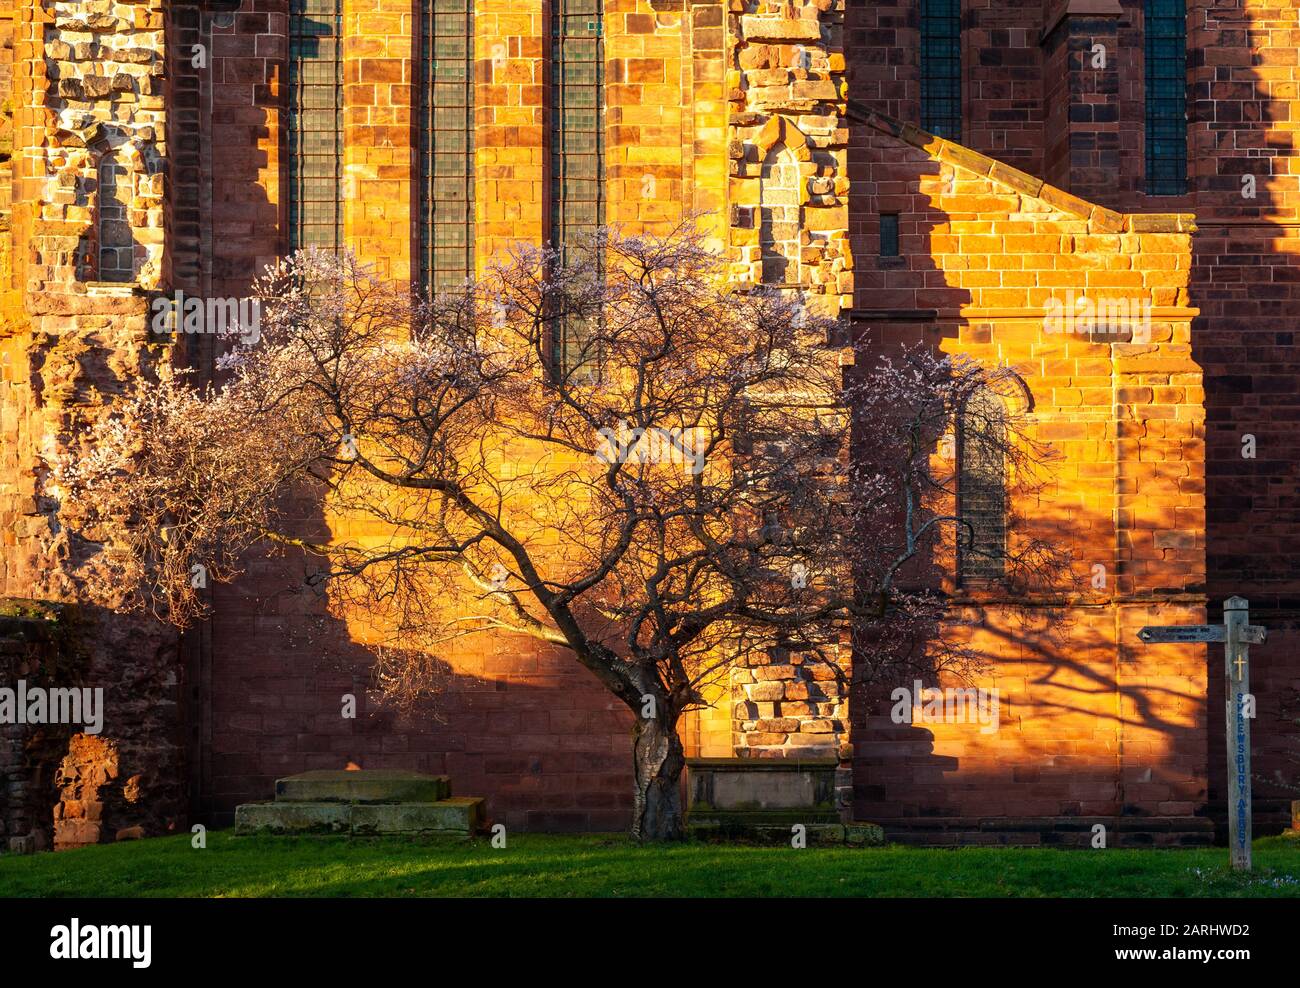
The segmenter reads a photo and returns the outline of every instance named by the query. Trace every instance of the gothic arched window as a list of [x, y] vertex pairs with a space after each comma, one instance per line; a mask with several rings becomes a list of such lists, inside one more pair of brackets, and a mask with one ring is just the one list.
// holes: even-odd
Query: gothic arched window
[[969, 398], [958, 422], [958, 469], [957, 509], [960, 522], [957, 526], [957, 559], [959, 584], [963, 586], [988, 585], [1004, 577], [1007, 538], [1006, 439], [1006, 408], [1001, 397], [989, 390], [981, 390]]

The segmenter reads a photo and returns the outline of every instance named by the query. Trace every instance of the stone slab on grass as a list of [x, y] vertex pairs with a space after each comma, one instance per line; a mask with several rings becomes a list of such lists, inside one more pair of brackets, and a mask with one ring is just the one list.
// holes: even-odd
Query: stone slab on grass
[[434, 803], [416, 803], [356, 805], [352, 807], [352, 834], [360, 836], [375, 836], [389, 834], [415, 834], [420, 833], [469, 835], [480, 829], [483, 821], [483, 799], [476, 797], [453, 797]]
[[433, 803], [407, 803], [277, 802], [240, 805], [236, 810], [235, 833], [239, 836], [258, 834], [285, 835], [327, 835], [376, 836], [398, 835], [469, 836], [482, 828], [485, 819], [483, 799], [478, 797], [453, 797]]
[[433, 776], [415, 772], [395, 770], [316, 770], [276, 780], [275, 797], [278, 802], [413, 803], [434, 802], [447, 799], [451, 793], [450, 779], [446, 776]]
[[281, 802], [245, 804], [236, 807], [235, 829], [236, 835], [267, 834], [345, 834], [350, 831], [351, 805], [339, 803], [292, 803]]

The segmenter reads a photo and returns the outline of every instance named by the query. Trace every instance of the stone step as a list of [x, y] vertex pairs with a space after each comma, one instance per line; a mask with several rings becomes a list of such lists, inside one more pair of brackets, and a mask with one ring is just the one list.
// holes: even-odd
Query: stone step
[[350, 834], [352, 804], [341, 803], [269, 802], [238, 805], [235, 815], [235, 835], [242, 836], [257, 834], [294, 835]]
[[374, 836], [388, 834], [462, 834], [467, 836], [482, 829], [484, 821], [484, 799], [479, 797], [451, 797], [435, 803], [359, 804], [352, 807], [352, 834], [359, 836]]
[[277, 802], [409, 803], [434, 802], [447, 799], [451, 794], [450, 778], [446, 776], [433, 776], [415, 772], [396, 770], [317, 770], [291, 776], [275, 781], [275, 798]]
[[236, 810], [235, 832], [238, 837], [259, 834], [282, 835], [341, 835], [364, 836], [414, 835], [467, 837], [481, 830], [485, 820], [484, 801], [481, 797], [451, 797], [436, 802], [370, 803], [283, 801], [240, 805]]

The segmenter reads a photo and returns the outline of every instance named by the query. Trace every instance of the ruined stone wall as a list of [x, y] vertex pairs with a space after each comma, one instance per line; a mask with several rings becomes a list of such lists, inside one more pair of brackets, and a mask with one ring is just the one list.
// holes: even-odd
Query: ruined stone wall
[[[0, 849], [47, 849], [53, 846], [53, 826], [57, 767], [69, 743], [70, 731], [66, 725], [13, 723], [0, 723]], [[63, 616], [58, 608], [29, 601], [1, 600], [0, 605], [0, 687], [13, 690], [20, 679], [31, 687], [67, 686], [74, 680], [68, 674], [77, 672], [65, 628], [60, 627]]]
[[[732, 278], [741, 286], [803, 292], [811, 308], [826, 315], [837, 315], [851, 299], [854, 260], [847, 241], [848, 178], [843, 4], [829, 0], [793, 5], [735, 0], [728, 7], [727, 87], [730, 104], [728, 210]], [[697, 752], [707, 757], [815, 758], [847, 754], [847, 707], [834, 670], [783, 649], [749, 655], [729, 676], [729, 685], [714, 696], [715, 708], [700, 713]]]
[[[752, 0], [730, 0], [726, 13], [726, 91], [729, 113], [726, 150], [730, 172], [726, 192], [730, 276], [741, 290], [760, 288], [803, 293], [811, 309], [833, 317], [851, 304], [855, 261], [848, 240], [848, 132], [843, 0], [819, 0], [794, 4]], [[689, 719], [686, 732], [689, 752], [699, 756], [791, 759], [842, 758], [843, 764], [836, 777], [836, 806], [847, 817], [851, 809], [847, 692], [840, 684], [846, 675], [850, 652], [845, 646], [838, 657], [839, 671], [783, 648], [752, 653], [728, 673], [726, 682], [704, 691], [712, 705]], [[708, 53], [696, 50], [697, 66]]]
[[[12, 100], [13, 76], [13, 32], [12, 5], [11, 1], [0, 5], [0, 234], [7, 234], [11, 201], [13, 126]], [[0, 284], [8, 284], [8, 272], [11, 267], [10, 246], [8, 236], [0, 236]]]
[[[0, 470], [0, 515], [5, 521], [0, 593], [52, 601], [83, 600], [80, 566], [95, 555], [96, 547], [68, 537], [66, 510], [48, 472], [56, 457], [76, 454], [84, 425], [110, 411], [113, 398], [130, 378], [157, 372], [168, 351], [148, 334], [148, 291], [164, 286], [169, 273], [165, 247], [166, 116], [162, 86], [165, 47], [162, 3], [66, 3], [45, 1], [17, 4], [15, 26], [13, 272], [0, 329], [0, 424], [7, 440]], [[105, 732], [96, 739], [73, 738], [58, 781], [63, 790], [54, 843], [63, 847], [109, 839], [122, 827], [139, 825], [160, 833], [180, 822], [185, 811], [179, 746], [175, 636], [147, 618], [86, 606], [86, 685], [105, 688]]]

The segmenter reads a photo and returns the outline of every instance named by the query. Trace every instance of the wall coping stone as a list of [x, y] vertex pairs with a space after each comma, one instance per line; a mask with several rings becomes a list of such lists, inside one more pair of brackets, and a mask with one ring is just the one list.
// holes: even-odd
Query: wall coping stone
[[1036, 177], [974, 150], [937, 136], [910, 123], [904, 123], [856, 100], [848, 100], [846, 116], [850, 121], [863, 124], [917, 148], [935, 160], [941, 160], [987, 178], [994, 183], [1010, 190], [1040, 199], [1061, 211], [1088, 221], [1090, 225], [1105, 232], [1156, 233], [1194, 233], [1197, 229], [1194, 213], [1178, 213], [1122, 214], [1087, 201], [1049, 184]]

